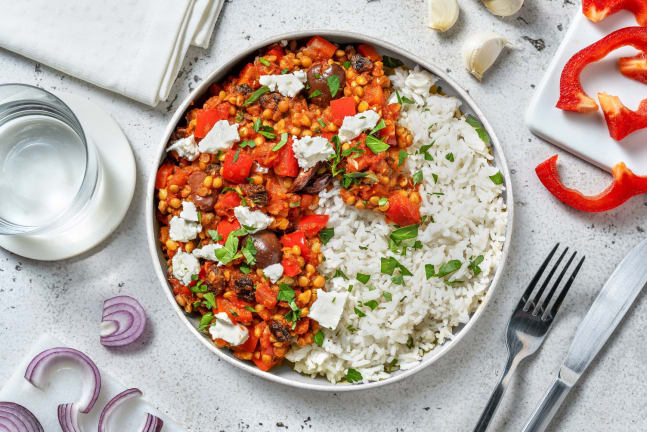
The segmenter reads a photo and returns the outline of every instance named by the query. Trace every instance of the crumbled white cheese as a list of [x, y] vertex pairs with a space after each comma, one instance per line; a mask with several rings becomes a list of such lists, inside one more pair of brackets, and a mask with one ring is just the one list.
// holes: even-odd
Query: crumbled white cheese
[[200, 265], [198, 259], [186, 252], [180, 251], [174, 255], [172, 259], [172, 270], [173, 276], [179, 280], [184, 285], [188, 285], [192, 280], [192, 276], [198, 274], [200, 270]]
[[422, 96], [428, 96], [431, 86], [436, 82], [436, 78], [428, 72], [423, 70], [417, 70], [409, 74], [405, 80], [405, 87], [413, 92]]
[[283, 266], [279, 263], [278, 263], [265, 267], [263, 270], [264, 275], [270, 279], [272, 283], [276, 283], [281, 277], [283, 274], [284, 270]]
[[198, 215], [196, 207], [194, 203], [187, 201], [183, 201], [182, 204], [183, 209], [180, 214], [180, 217], [184, 219], [189, 221], [198, 222]]
[[215, 251], [223, 247], [223, 245], [216, 243], [206, 245], [201, 248], [197, 248], [192, 251], [192, 253], [195, 257], [217, 262], [221, 265], [215, 254]]
[[248, 329], [239, 324], [234, 324], [230, 319], [226, 312], [221, 312], [215, 315], [216, 322], [210, 326], [209, 331], [213, 339], [223, 339], [232, 346], [237, 346], [246, 342], [249, 336]]
[[293, 137], [292, 147], [299, 166], [306, 170], [316, 165], [320, 161], [326, 160], [335, 153], [333, 146], [326, 138], [319, 136], [314, 137], [306, 136], [300, 139]]
[[268, 173], [269, 171], [269, 169], [265, 167], [264, 167], [256, 162], [254, 162], [253, 167], [253, 172], [258, 173]]
[[214, 154], [220, 151], [229, 149], [234, 143], [240, 140], [237, 123], [230, 125], [227, 120], [221, 120], [216, 122], [212, 128], [200, 142], [199, 147], [200, 152]]
[[167, 148], [167, 152], [172, 151], [176, 151], [179, 157], [186, 159], [190, 161], [193, 161], [200, 155], [198, 147], [193, 134], [191, 136], [177, 140]]
[[343, 121], [342, 125], [338, 132], [339, 139], [342, 143], [350, 141], [360, 135], [365, 130], [369, 130], [375, 127], [380, 118], [379, 114], [372, 110], [367, 110], [367, 111], [351, 116], [346, 116]]
[[274, 220], [273, 218], [260, 211], [253, 211], [244, 206], [239, 206], [234, 209], [234, 214], [239, 223], [250, 233], [255, 233], [268, 227]]
[[177, 216], [173, 216], [170, 222], [170, 226], [169, 235], [171, 239], [175, 241], [186, 242], [190, 240], [195, 239], [198, 233], [202, 231], [202, 225], [199, 223], [186, 220]]
[[274, 75], [264, 75], [259, 78], [259, 82], [261, 85], [266, 86], [272, 91], [278, 91], [282, 95], [288, 97], [294, 97], [305, 87], [304, 84], [307, 80], [305, 71], [299, 70], [290, 74]]
[[322, 326], [330, 329], [335, 330], [338, 324], [344, 309], [345, 304], [348, 296], [348, 292], [327, 292], [320, 289], [316, 291], [317, 297], [316, 301], [313, 303], [310, 309], [309, 317], [315, 320]]

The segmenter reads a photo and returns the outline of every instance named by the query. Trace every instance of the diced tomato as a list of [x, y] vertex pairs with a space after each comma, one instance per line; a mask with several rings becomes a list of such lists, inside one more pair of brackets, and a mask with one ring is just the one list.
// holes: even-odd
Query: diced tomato
[[278, 159], [279, 153], [271, 150], [275, 145], [275, 143], [269, 142], [264, 142], [263, 144], [255, 146], [252, 151], [252, 159], [260, 165], [266, 168], [272, 167]]
[[291, 137], [289, 137], [287, 142], [278, 152], [278, 157], [274, 164], [274, 170], [277, 175], [292, 177], [297, 177], [299, 173], [299, 166], [293, 150]]
[[277, 293], [273, 291], [269, 283], [264, 282], [257, 285], [255, 296], [257, 303], [261, 304], [267, 308], [271, 309], [275, 307], [277, 303]]
[[282, 47], [278, 45], [275, 45], [269, 49], [266, 55], [271, 56], [269, 55], [273, 55], [276, 56], [277, 60], [280, 60], [284, 55], [284, 51]]
[[303, 334], [307, 333], [310, 323], [310, 319], [306, 318], [304, 318], [299, 321], [298, 322], [295, 329], [295, 333], [300, 335]]
[[319, 233], [326, 225], [330, 216], [326, 215], [310, 214], [305, 216], [300, 219], [297, 225], [297, 230], [302, 232], [309, 238], [313, 237]]
[[183, 170], [183, 169], [176, 166], [175, 168], [174, 166], [174, 171], [171, 179], [167, 181], [167, 186], [170, 185], [176, 185], [180, 187], [184, 186], [187, 183], [188, 179], [188, 173]]
[[247, 301], [242, 300], [237, 297], [232, 297], [230, 300], [234, 308], [234, 310], [238, 316], [236, 317], [238, 322], [243, 322], [247, 323], [252, 321], [253, 317], [252, 312], [246, 308], [254, 306]]
[[161, 189], [166, 188], [167, 178], [171, 173], [175, 167], [169, 162], [164, 162], [159, 168], [156, 175], [155, 186], [156, 189]]
[[356, 110], [355, 101], [353, 97], [349, 96], [338, 99], [332, 100], [330, 103], [331, 115], [334, 123], [341, 125], [341, 124], [346, 116], [352, 116], [356, 114]]
[[231, 221], [224, 219], [218, 223], [217, 228], [218, 233], [223, 237], [219, 242], [219, 243], [224, 245], [230, 233], [242, 227], [239, 222], [235, 219]]
[[364, 44], [360, 44], [357, 49], [359, 53], [363, 56], [368, 58], [373, 61], [381, 61], [382, 57], [380, 56], [372, 45]]
[[196, 118], [196, 124], [194, 132], [194, 136], [198, 138], [204, 138], [212, 128], [217, 121], [226, 120], [229, 116], [229, 110], [230, 104], [227, 102], [218, 104], [215, 109], [204, 109], [199, 112]]
[[365, 88], [364, 96], [363, 99], [371, 106], [380, 106], [384, 105], [384, 96], [382, 87], [379, 85], [370, 85]]
[[218, 196], [218, 200], [215, 206], [215, 211], [221, 210], [226, 211], [235, 208], [241, 204], [241, 199], [239, 195], [234, 191], [229, 191], [225, 193]]
[[253, 162], [253, 158], [241, 149], [236, 149], [232, 148], [226, 153], [223, 169], [223, 177], [224, 179], [233, 183], [242, 183], [248, 178]]
[[394, 193], [389, 199], [389, 208], [386, 212], [386, 216], [398, 225], [403, 226], [411, 225], [420, 222], [421, 219], [419, 205], [412, 202], [409, 198], [398, 193]]
[[284, 274], [290, 277], [294, 277], [295, 276], [301, 272], [301, 270], [298, 264], [294, 259], [286, 257], [285, 256], [282, 260], [281, 264], [284, 269]]
[[315, 36], [307, 42], [307, 47], [311, 49], [320, 59], [328, 59], [332, 57], [337, 49], [336, 46], [325, 39], [319, 36]]
[[254, 352], [258, 343], [259, 338], [255, 337], [254, 326], [247, 326], [249, 336], [246, 342], [243, 344], [233, 347], [234, 351], [245, 352]]
[[254, 64], [249, 62], [241, 71], [238, 84], [240, 85], [245, 84], [252, 85], [258, 77], [258, 73]]
[[233, 323], [244, 322], [251, 322], [253, 318], [251, 311], [247, 310], [244, 306], [249, 305], [236, 297], [232, 297], [231, 300], [223, 297], [216, 297], [217, 313], [225, 312]]
[[286, 234], [281, 237], [281, 242], [284, 247], [290, 247], [297, 246], [301, 249], [302, 253], [307, 247], [305, 241], [305, 233], [301, 231], [296, 231], [290, 234]]
[[275, 365], [271, 363], [267, 364], [262, 360], [262, 357], [258, 358], [253, 357], [252, 359], [254, 363], [258, 368], [259, 369], [263, 371], [267, 371], [271, 369], [271, 368]]
[[301, 196], [300, 207], [303, 208], [309, 208], [314, 202], [314, 196], [309, 194], [302, 194]]

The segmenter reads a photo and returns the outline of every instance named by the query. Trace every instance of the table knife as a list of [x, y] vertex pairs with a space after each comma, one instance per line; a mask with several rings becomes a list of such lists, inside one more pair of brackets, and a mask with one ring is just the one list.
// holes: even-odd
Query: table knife
[[622, 260], [600, 292], [586, 315], [577, 330], [567, 355], [552, 386], [545, 395], [540, 405], [535, 411], [524, 428], [522, 432], [536, 432], [545, 430], [572, 388], [608, 339], [647, 282], [647, 239], [637, 246]]

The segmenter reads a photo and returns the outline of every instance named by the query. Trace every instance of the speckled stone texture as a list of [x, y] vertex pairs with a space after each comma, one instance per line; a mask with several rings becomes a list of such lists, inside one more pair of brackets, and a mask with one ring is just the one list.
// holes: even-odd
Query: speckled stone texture
[[[539, 353], [520, 367], [495, 422], [494, 431], [518, 431], [534, 409], [558, 369], [576, 329], [599, 289], [626, 252], [646, 236], [647, 196], [634, 198], [621, 208], [599, 216], [574, 212], [554, 200], [539, 184], [533, 167], [559, 150], [529, 134], [522, 119], [532, 93], [579, 6], [570, 0], [527, 0], [520, 13], [504, 20], [493, 16], [476, 0], [462, 0], [459, 23], [444, 35], [426, 28], [426, 6], [423, 0], [274, 0], [227, 0], [209, 50], [190, 49], [169, 101], [153, 109], [97, 88], [13, 54], [0, 50], [0, 82], [24, 82], [50, 90], [70, 92], [93, 100], [113, 115], [126, 133], [134, 149], [138, 170], [136, 195], [121, 228], [92, 252], [64, 262], [38, 263], [0, 250], [0, 386], [39, 333], [46, 331], [83, 349], [103, 368], [123, 382], [143, 389], [153, 404], [186, 425], [188, 431], [424, 431], [471, 431], [505, 363], [504, 332], [507, 320], [532, 272], [557, 240], [587, 255], [586, 264], [565, 302], [552, 331]], [[154, 275], [145, 239], [144, 190], [156, 145], [177, 104], [207, 74], [246, 46], [281, 32], [316, 28], [350, 30], [388, 40], [444, 68], [472, 95], [491, 122], [502, 143], [511, 168], [517, 216], [510, 257], [500, 289], [474, 330], [452, 351], [433, 366], [400, 383], [361, 393], [331, 394], [301, 391], [264, 381], [224, 364], [195, 340], [175, 316]], [[647, 398], [644, 329], [647, 325], [647, 299], [641, 295], [619, 328], [569, 398], [551, 427], [555, 431], [643, 431], [647, 429]], [[118, 294], [131, 294], [142, 300], [151, 321], [147, 335], [138, 346], [120, 351], [109, 351], [99, 346], [98, 329], [103, 299]], [[460, 54], [461, 43], [476, 30], [494, 30], [508, 37], [517, 47], [507, 52], [480, 84], [464, 70]], [[565, 180], [587, 192], [601, 191], [611, 178], [606, 173], [559, 152]], [[43, 177], [45, 191], [47, 173], [34, 173]]]

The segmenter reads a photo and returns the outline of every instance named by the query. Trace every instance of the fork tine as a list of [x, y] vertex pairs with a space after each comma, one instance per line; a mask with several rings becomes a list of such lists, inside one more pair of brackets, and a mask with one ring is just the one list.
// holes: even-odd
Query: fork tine
[[557, 298], [550, 311], [551, 318], [554, 318], [564, 299], [585, 260], [585, 256], [583, 256], [579, 262], [575, 269], [569, 278], [566, 284]]
[[574, 259], [578, 252], [574, 252], [562, 270], [542, 304], [538, 308], [539, 312], [538, 315], [543, 317], [545, 309], [547, 309], [550, 302], [553, 296], [567, 271]]
[[[528, 310], [532, 310], [533, 314], [534, 314], [536, 308], [541, 312], [540, 315], [543, 314], [543, 307], [540, 303], [541, 298], [544, 292], [558, 268], [567, 252], [568, 252], [569, 248], [567, 247], [562, 253], [552, 268], [541, 287], [530, 304]], [[547, 298], [549, 299], [552, 295], [555, 289], [553, 289]], [[562, 273], [560, 280], [563, 275]]]
[[535, 287], [542, 275], [549, 263], [553, 257], [560, 244], [557, 243], [542, 264], [528, 286], [521, 299], [520, 304], [525, 305], [530, 297]]

